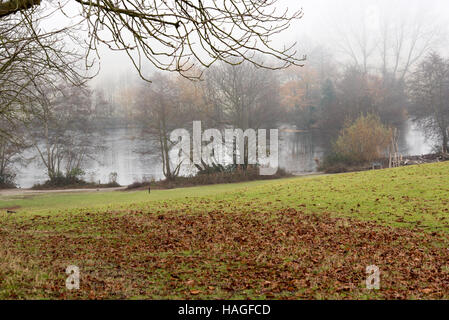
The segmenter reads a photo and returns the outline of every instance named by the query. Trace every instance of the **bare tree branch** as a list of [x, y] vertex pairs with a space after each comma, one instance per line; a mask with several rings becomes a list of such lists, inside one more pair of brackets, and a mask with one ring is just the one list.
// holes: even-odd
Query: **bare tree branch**
[[[298, 58], [293, 44], [279, 48], [272, 44], [272, 39], [288, 28], [292, 21], [303, 18], [302, 10], [292, 12], [276, 9], [279, 0], [107, 0], [75, 0], [81, 7], [80, 17], [87, 27], [88, 54], [97, 53], [100, 43], [114, 50], [124, 51], [129, 57], [143, 79], [146, 65], [151, 65], [161, 70], [177, 72], [190, 79], [199, 79], [202, 72], [193, 75], [192, 70], [199, 66], [206, 68], [219, 60], [234, 65], [247, 61], [259, 67], [271, 69], [279, 69], [294, 65], [300, 65], [305, 58]], [[39, 3], [34, 0], [22, 0], [21, 6], [5, 7], [3, 17], [8, 15], [7, 8], [10, 8], [9, 15], [18, 11], [23, 13]], [[267, 63], [261, 63], [256, 56], [262, 56]], [[59, 5], [62, 12], [67, 2]]]
[[30, 9], [34, 6], [40, 5], [41, 1], [42, 0], [11, 0], [7, 2], [1, 2], [0, 5], [0, 18], [2, 18], [18, 12], [24, 10]]

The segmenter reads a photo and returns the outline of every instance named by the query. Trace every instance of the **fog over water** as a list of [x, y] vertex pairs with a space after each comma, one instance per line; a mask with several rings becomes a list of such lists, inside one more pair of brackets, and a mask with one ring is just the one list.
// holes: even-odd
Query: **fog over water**
[[[146, 142], [140, 138], [140, 128], [120, 128], [120, 129], [106, 130], [104, 134], [105, 141], [103, 150], [98, 153], [98, 161], [91, 162], [85, 176], [86, 181], [108, 183], [110, 172], [116, 172], [118, 176], [118, 183], [122, 185], [128, 185], [136, 181], [141, 181], [145, 179], [163, 179], [161, 162], [157, 157], [149, 155], [143, 155], [137, 152]], [[320, 145], [320, 135], [307, 133], [294, 133], [280, 132], [279, 166], [296, 175], [305, 174], [315, 172], [317, 167], [315, 159], [323, 156], [324, 149]], [[423, 132], [413, 124], [409, 122], [403, 134], [399, 148], [403, 155], [417, 155], [429, 153], [432, 148], [432, 142], [425, 139]], [[34, 161], [27, 166], [18, 168], [17, 183], [22, 188], [30, 188], [36, 183], [44, 183], [47, 178], [44, 168]], [[27, 157], [35, 156], [32, 152], [28, 152]]]

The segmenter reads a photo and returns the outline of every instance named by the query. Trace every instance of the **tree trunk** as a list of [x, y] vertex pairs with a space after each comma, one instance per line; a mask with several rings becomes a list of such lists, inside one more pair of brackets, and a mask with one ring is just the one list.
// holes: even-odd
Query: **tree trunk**
[[442, 150], [443, 153], [448, 153], [449, 149], [448, 143], [449, 138], [448, 137], [447, 130], [443, 132]]

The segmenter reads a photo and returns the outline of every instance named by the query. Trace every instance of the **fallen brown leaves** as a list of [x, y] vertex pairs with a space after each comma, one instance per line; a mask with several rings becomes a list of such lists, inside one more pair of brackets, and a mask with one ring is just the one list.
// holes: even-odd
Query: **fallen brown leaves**
[[[368, 222], [331, 217], [327, 214], [307, 215], [295, 209], [283, 210], [268, 218], [265, 213], [226, 213], [205, 207], [202, 214], [188, 214], [170, 210], [163, 214], [141, 211], [130, 213], [108, 213], [85, 215], [68, 214], [64, 220], [41, 217], [19, 223], [9, 222], [1, 227], [0, 238], [3, 248], [7, 248], [31, 270], [38, 270], [49, 277], [44, 281], [40, 280], [30, 284], [19, 284], [18, 288], [3, 292], [3, 296], [14, 298], [34, 297], [95, 299], [140, 297], [149, 298], [267, 298], [304, 299], [327, 298], [345, 299], [384, 298], [390, 299], [421, 298], [449, 298], [449, 251], [439, 234], [424, 234], [405, 229], [384, 227]], [[81, 290], [69, 292], [65, 287], [65, 267], [73, 264], [79, 266], [81, 271]], [[365, 267], [375, 264], [380, 268], [381, 289], [377, 291], [365, 289]], [[12, 270], [0, 265], [0, 288], [18, 272], [27, 273], [28, 269]]]

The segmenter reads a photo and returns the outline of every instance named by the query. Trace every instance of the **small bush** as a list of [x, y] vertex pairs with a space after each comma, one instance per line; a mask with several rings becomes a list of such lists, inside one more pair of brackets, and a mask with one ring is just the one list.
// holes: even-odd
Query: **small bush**
[[73, 188], [85, 186], [90, 185], [90, 184], [85, 181], [78, 179], [70, 177], [68, 177], [61, 175], [63, 176], [58, 176], [53, 178], [53, 179], [45, 181], [43, 184], [36, 184], [31, 188], [34, 189], [47, 189], [62, 188], [73, 187]]
[[387, 148], [391, 141], [392, 134], [392, 130], [383, 125], [378, 116], [371, 114], [366, 115], [362, 115], [352, 123], [347, 122], [340, 134], [335, 144], [335, 153], [344, 158], [351, 163], [361, 163], [373, 161], [382, 158], [385, 154]]
[[36, 190], [43, 189], [69, 189], [86, 188], [106, 188], [121, 187], [117, 182], [113, 180], [106, 184], [95, 183], [91, 183], [84, 181], [81, 177], [85, 174], [83, 170], [78, 168], [71, 171], [67, 174], [59, 173], [54, 177], [52, 179], [48, 180], [42, 184], [36, 184], [31, 188]]
[[80, 178], [85, 174], [82, 170], [78, 169], [74, 169], [65, 175], [60, 172], [54, 177], [48, 181], [46, 182], [50, 185], [57, 186], [74, 185], [81, 184], [85, 184], [87, 183]]
[[335, 144], [332, 153], [328, 154], [324, 159], [318, 170], [328, 173], [337, 173], [362, 170], [365, 164], [377, 160], [384, 158], [387, 148], [391, 141], [392, 134], [392, 130], [383, 125], [379, 118], [375, 115], [369, 114], [361, 116], [353, 122], [347, 122], [345, 126], [341, 131]]
[[[82, 169], [78, 168], [74, 168], [65, 175], [65, 179], [70, 180], [77, 181], [81, 181], [83, 176], [85, 175], [85, 173]], [[59, 175], [63, 176], [62, 174]]]

